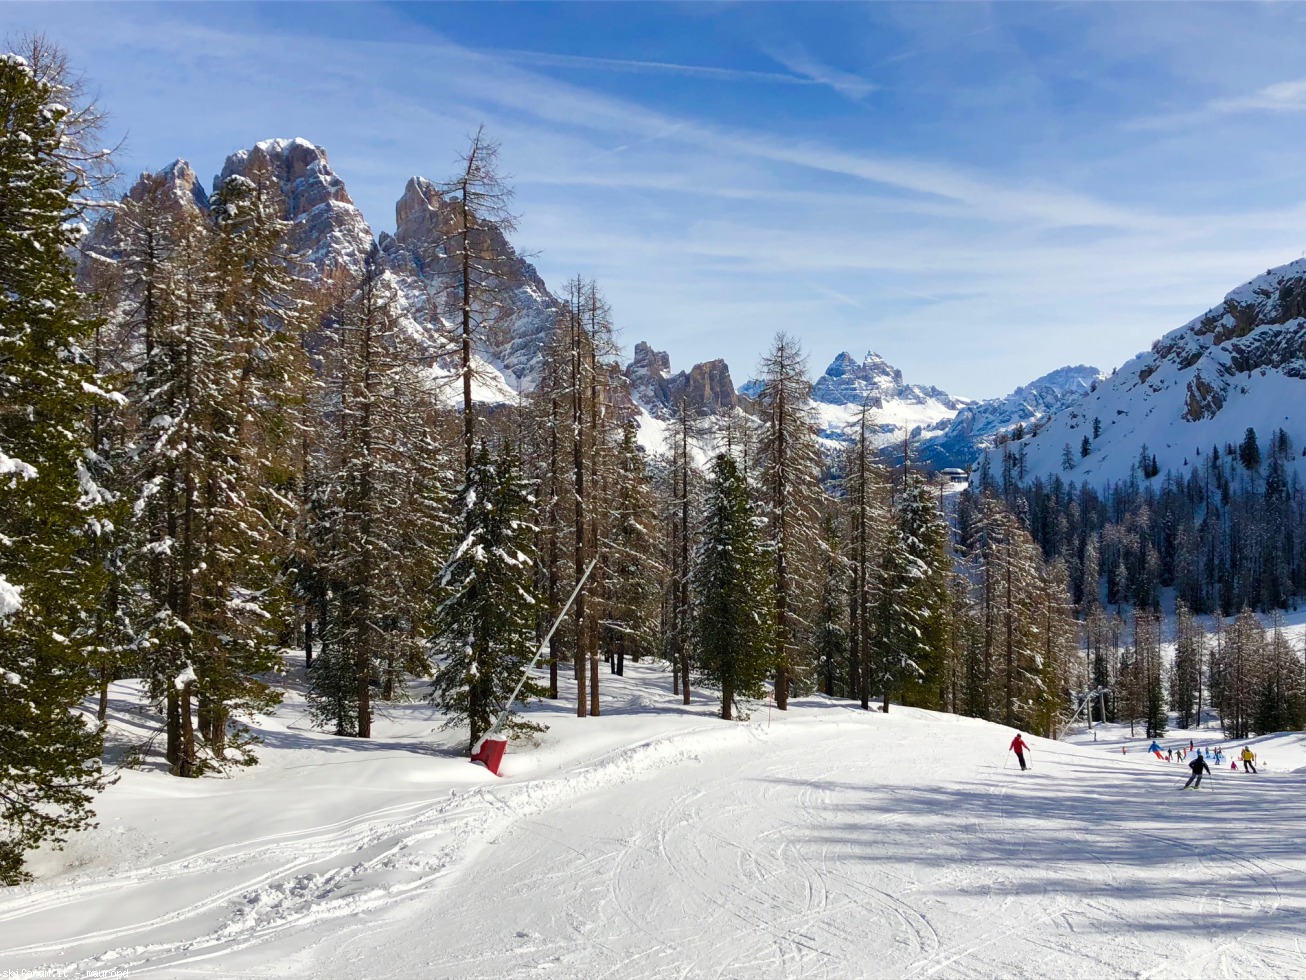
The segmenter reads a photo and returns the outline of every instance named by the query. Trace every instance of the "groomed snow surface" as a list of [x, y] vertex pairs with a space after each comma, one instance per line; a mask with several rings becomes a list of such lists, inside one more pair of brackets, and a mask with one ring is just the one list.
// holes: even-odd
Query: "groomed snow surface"
[[[99, 799], [100, 828], [77, 837], [66, 851], [34, 855], [35, 884], [0, 891], [0, 974], [13, 976], [250, 977], [676, 977], [1140, 977], [1306, 977], [1306, 735], [1257, 739], [1260, 776], [1217, 769], [1199, 792], [1177, 792], [1187, 768], [1145, 755], [1146, 742], [1114, 729], [1078, 746], [1033, 738], [1032, 771], [1021, 774], [1006, 749], [1013, 733], [1002, 726], [894, 706], [887, 715], [812, 696], [782, 713], [757, 704], [744, 724], [720, 722], [707, 695], [682, 708], [662, 670], [634, 664], [624, 679], [603, 674], [604, 718], [577, 720], [566, 702], [537, 711], [552, 728], [537, 746], [511, 745], [499, 779], [467, 760], [427, 705], [385, 706], [372, 741], [337, 738], [310, 730], [302, 708], [302, 668], [291, 670], [288, 702], [260, 723], [262, 764], [224, 779], [178, 780], [156, 767], [129, 771]], [[115, 740], [139, 739], [159, 725], [128, 682], [112, 691]], [[1229, 747], [1212, 729], [1194, 737]]]

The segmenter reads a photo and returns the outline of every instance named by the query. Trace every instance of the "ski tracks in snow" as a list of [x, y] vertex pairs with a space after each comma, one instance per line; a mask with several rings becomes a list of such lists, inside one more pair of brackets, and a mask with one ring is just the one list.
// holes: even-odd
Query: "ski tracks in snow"
[[[412, 801], [379, 808], [346, 820], [224, 846], [149, 867], [22, 888], [0, 901], [0, 921], [9, 937], [43, 931], [36, 924], [110, 920], [102, 927], [76, 932], [59, 931], [47, 939], [4, 948], [5, 964], [30, 963], [52, 975], [69, 975], [113, 967], [144, 975], [212, 960], [330, 921], [383, 910], [431, 891], [514, 824], [574, 797], [692, 759], [704, 744], [748, 737], [745, 729], [707, 729], [699, 725], [623, 748], [556, 776], [517, 783], [489, 783], [450, 793], [445, 799]], [[129, 897], [137, 889], [161, 890], [175, 897], [167, 911], [141, 918]]]

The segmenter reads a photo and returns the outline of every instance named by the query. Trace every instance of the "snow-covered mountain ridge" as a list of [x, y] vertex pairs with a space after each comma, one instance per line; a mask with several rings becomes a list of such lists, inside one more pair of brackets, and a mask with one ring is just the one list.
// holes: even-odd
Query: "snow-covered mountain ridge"
[[1107, 376], [1095, 367], [1080, 365], [1063, 367], [1045, 375], [1005, 396], [965, 405], [951, 420], [944, 420], [922, 434], [917, 454], [923, 463], [940, 466], [968, 465], [1001, 436], [1050, 415], [1079, 401]]
[[[1150, 350], [1126, 362], [1081, 402], [1050, 417], [1030, 437], [1005, 447], [1022, 458], [1025, 478], [1060, 476], [1063, 480], [1086, 481], [1098, 486], [1129, 478], [1145, 451], [1155, 457], [1157, 470], [1187, 473], [1213, 447], [1239, 443], [1249, 427], [1263, 440], [1282, 427], [1299, 448], [1306, 443], [1301, 406], [1306, 395], [1306, 259], [1300, 259], [1260, 275], [1228, 293], [1220, 304], [1156, 341]], [[1004, 448], [990, 454], [990, 465], [997, 471]]]
[[[859, 362], [849, 352], [841, 352], [812, 386], [812, 401], [822, 440], [831, 448], [847, 443], [863, 403], [871, 407], [875, 446], [899, 451], [904, 440], [910, 436], [914, 458], [929, 466], [968, 466], [1000, 435], [1031, 423], [1081, 398], [1103, 374], [1098, 369], [1081, 365], [1062, 367], [1002, 397], [978, 401], [952, 395], [934, 386], [906, 383], [902, 372], [873, 350]], [[752, 398], [760, 392], [761, 381], [751, 380], [739, 388], [742, 395]]]

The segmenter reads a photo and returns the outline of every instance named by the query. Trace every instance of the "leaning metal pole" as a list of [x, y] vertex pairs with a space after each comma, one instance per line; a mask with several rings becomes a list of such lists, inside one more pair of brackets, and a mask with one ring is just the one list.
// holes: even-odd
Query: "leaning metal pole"
[[497, 732], [506, 718], [528, 676], [548, 646], [549, 642], [581, 590], [597, 562], [597, 556], [590, 562], [558, 616], [537, 650], [530, 663], [524, 668], [522, 676], [512, 694], [508, 699], [495, 721], [478, 742], [478, 746]]

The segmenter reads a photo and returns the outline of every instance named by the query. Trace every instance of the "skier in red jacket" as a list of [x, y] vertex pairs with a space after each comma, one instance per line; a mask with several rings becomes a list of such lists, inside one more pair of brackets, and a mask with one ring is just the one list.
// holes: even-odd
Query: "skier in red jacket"
[[1024, 752], [1030, 750], [1030, 746], [1023, 741], [1022, 735], [1018, 733], [1012, 741], [1009, 749], [1015, 753], [1019, 762], [1022, 771], [1026, 770], [1026, 762], [1024, 756]]

